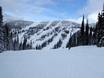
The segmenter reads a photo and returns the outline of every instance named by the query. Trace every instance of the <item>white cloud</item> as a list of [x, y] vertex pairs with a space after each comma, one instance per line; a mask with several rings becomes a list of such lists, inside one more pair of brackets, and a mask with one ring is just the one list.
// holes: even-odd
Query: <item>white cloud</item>
[[103, 8], [103, 6], [104, 0], [87, 0], [87, 4], [86, 2], [85, 8], [84, 6], [80, 11], [81, 14], [82, 12], [87, 15], [88, 14], [90, 14], [96, 12], [100, 12]]
[[[3, 8], [4, 11], [6, 15], [11, 16], [17, 18], [15, 17], [20, 18], [27, 20], [40, 20], [38, 21], [43, 20], [61, 20], [67, 18], [69, 17], [66, 17], [70, 15], [66, 12], [60, 12], [50, 8], [50, 7], [47, 6], [57, 6], [57, 3], [60, 3], [60, 0], [0, 0], [0, 4]], [[64, 3], [64, 1], [71, 2], [75, 0], [63, 0]]]
[[3, 8], [4, 13], [11, 16], [11, 15], [15, 17], [19, 17], [24, 19], [25, 17], [27, 19], [31, 17], [32, 18], [36, 16], [42, 15], [40, 14], [45, 10], [47, 10], [46, 6], [51, 5], [55, 4], [54, 3], [54, 1], [52, 0], [46, 0], [48, 1], [40, 0], [0, 0], [0, 4]]
[[99, 13], [91, 13], [93, 14], [89, 14], [88, 17], [90, 23], [96, 23], [97, 22], [98, 14]]
[[80, 15], [84, 14], [85, 14], [85, 15], [89, 20], [90, 23], [94, 23], [97, 22], [97, 16], [99, 12], [102, 12], [100, 11], [104, 8], [103, 7], [104, 0], [87, 0], [87, 4], [86, 2], [85, 8], [84, 6], [81, 10], [80, 9], [78, 13], [82, 14]]
[[[89, 14], [86, 18], [85, 16], [85, 24], [87, 19], [88, 19], [89, 23], [96, 23], [97, 22], [98, 14], [99, 13], [93, 13]], [[76, 20], [76, 21], [81, 24], [82, 20], [82, 17], [81, 17]]]
[[[14, 17], [21, 18], [29, 20], [33, 19], [36, 20], [34, 19], [40, 20], [38, 19], [42, 20], [57, 19], [65, 19], [63, 18], [67, 19], [69, 15], [67, 12], [62, 12], [54, 11], [54, 9], [52, 9], [48, 8], [48, 5], [53, 5], [51, 6], [57, 5], [57, 1], [59, 0], [0, 0], [0, 5], [3, 6], [3, 9], [6, 14]], [[85, 6], [85, 7], [82, 8], [79, 12], [82, 16], [83, 12], [89, 20], [90, 23], [96, 22], [97, 20], [97, 13], [101, 11], [102, 9], [102, 7], [104, 0], [87, 0], [87, 2]], [[82, 17], [81, 17], [77, 19], [70, 19], [74, 21], [75, 21], [79, 23], [81, 23], [82, 19]], [[75, 3], [75, 0], [62, 0], [65, 1], [72, 2], [74, 1]], [[51, 16], [49, 16], [43, 13], [51, 14], [49, 15]]]
[[[99, 13], [93, 13], [89, 14], [86, 18], [85, 16], [85, 20], [84, 20], [86, 24], [87, 18], [89, 21], [89, 23], [96, 23], [97, 22], [98, 14]], [[73, 21], [80, 24], [82, 23], [82, 19], [84, 18], [80, 17], [77, 19], [68, 19], [69, 21]]]

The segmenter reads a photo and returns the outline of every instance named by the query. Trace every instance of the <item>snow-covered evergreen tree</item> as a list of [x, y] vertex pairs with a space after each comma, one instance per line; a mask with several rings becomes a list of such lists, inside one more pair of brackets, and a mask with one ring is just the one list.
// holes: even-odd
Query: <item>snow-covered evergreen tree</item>
[[102, 12], [98, 14], [98, 21], [96, 25], [95, 34], [96, 42], [97, 46], [104, 46], [104, 43], [101, 42], [104, 42], [103, 39], [104, 41], [103, 37], [104, 39], [104, 5], [103, 8]]

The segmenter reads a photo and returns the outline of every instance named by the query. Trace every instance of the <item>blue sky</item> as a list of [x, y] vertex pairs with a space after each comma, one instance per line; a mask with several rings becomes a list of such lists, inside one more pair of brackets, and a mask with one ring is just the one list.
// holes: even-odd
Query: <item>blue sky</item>
[[11, 16], [15, 18], [27, 20], [37, 21], [58, 20], [68, 19], [73, 20], [80, 21], [83, 14], [85, 14], [86, 18], [89, 18], [92, 22], [96, 21], [97, 15], [97, 14], [102, 8], [102, 4], [104, 1], [104, 0], [0, 0], [0, 4], [3, 8], [4, 13]]

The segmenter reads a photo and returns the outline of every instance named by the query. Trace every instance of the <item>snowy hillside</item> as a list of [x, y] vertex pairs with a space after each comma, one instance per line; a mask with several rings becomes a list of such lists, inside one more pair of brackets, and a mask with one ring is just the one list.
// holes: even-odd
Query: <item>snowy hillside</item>
[[39, 51], [34, 50], [16, 51], [12, 51], [4, 52], [0, 54], [0, 78], [103, 78], [104, 76], [104, 61], [103, 63], [104, 55], [104, 48], [98, 48], [94, 46], [91, 46], [87, 47], [79, 47], [71, 48], [71, 50], [64, 49], [48, 50], [39, 50]]
[[20, 29], [30, 25], [34, 22], [30, 21], [27, 21], [21, 20], [15, 20], [13, 21], [3, 22], [6, 23], [13, 29]]
[[80, 25], [74, 22], [68, 21], [54, 21], [48, 22], [48, 21], [46, 22], [42, 22], [34, 23], [30, 25], [25, 27], [26, 28], [21, 28], [23, 29], [18, 32], [20, 32], [19, 34], [19, 38], [20, 42], [22, 42], [24, 38], [25, 37], [29, 38], [28, 39], [29, 44], [31, 42], [34, 49], [50, 49], [54, 48], [54, 49], [58, 48], [62, 48], [66, 47], [66, 45], [71, 35], [79, 30]]

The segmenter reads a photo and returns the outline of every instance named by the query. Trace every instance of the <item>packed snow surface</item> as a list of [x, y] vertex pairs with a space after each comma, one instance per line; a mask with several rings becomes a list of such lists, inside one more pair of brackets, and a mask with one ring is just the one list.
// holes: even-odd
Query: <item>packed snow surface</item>
[[38, 51], [34, 50], [16, 51], [10, 51], [4, 52], [0, 54], [0, 78], [104, 78], [104, 48], [98, 48], [95, 46], [84, 46], [86, 47], [81, 47], [71, 48], [70, 50], [66, 49], [46, 50], [42, 50]]

